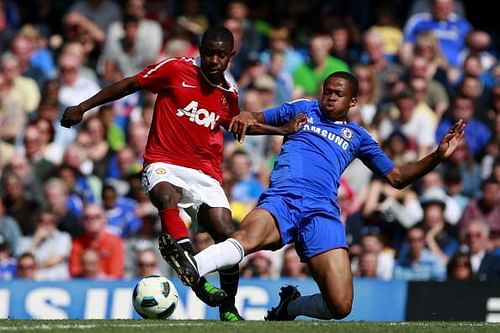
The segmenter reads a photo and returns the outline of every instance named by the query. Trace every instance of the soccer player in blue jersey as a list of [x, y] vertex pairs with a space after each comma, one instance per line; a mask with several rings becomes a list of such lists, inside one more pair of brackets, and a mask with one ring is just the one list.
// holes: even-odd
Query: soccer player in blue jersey
[[359, 157], [372, 171], [385, 178], [394, 188], [402, 189], [434, 168], [454, 151], [463, 136], [465, 124], [462, 120], [456, 122], [434, 151], [419, 161], [399, 167], [395, 166], [365, 129], [354, 123], [347, 121], [347, 112], [357, 104], [358, 82], [352, 74], [345, 72], [335, 72], [324, 81], [321, 100], [297, 100], [257, 114], [244, 113], [234, 118], [230, 127], [242, 141], [248, 126], [258, 126], [258, 124], [278, 125], [286, 123], [299, 113], [304, 113], [309, 121], [297, 132], [285, 136], [282, 150], [276, 161], [271, 177], [269, 190], [262, 194], [256, 207], [244, 218], [238, 231], [225, 241], [209, 247], [192, 257], [182, 251], [175, 242], [171, 242], [172, 250], [180, 257], [184, 257], [182, 270], [178, 274], [197, 278], [220, 268], [239, 263], [245, 255], [264, 249], [276, 249], [286, 244], [294, 243], [301, 260], [306, 262], [322, 293], [302, 297], [296, 287], [288, 286], [281, 288], [279, 305], [268, 312], [266, 320], [291, 320], [300, 315], [321, 319], [340, 319], [346, 317], [351, 311], [353, 296], [353, 285], [344, 226], [340, 219], [340, 209], [336, 199], [340, 176], [352, 160]]

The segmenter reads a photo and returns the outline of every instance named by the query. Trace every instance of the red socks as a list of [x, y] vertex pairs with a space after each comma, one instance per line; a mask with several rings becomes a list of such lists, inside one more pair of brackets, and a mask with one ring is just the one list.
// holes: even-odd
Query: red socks
[[186, 225], [179, 215], [179, 208], [167, 208], [159, 212], [160, 217], [162, 226], [162, 232], [168, 233], [170, 235], [176, 240], [179, 240], [185, 238], [189, 238], [189, 233], [188, 229]]

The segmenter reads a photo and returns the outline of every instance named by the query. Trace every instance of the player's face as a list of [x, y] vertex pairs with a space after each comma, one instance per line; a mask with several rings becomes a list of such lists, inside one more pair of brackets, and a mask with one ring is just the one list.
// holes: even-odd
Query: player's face
[[328, 119], [336, 121], [337, 120], [347, 120], [347, 114], [350, 108], [355, 106], [357, 102], [356, 97], [351, 97], [351, 88], [349, 82], [344, 79], [336, 77], [331, 77], [324, 82], [320, 105], [323, 113]]
[[230, 60], [234, 54], [230, 44], [226, 42], [220, 41], [209, 41], [200, 48], [201, 68], [206, 77], [214, 84], [219, 84], [224, 82], [224, 78], [223, 73], [227, 68]]

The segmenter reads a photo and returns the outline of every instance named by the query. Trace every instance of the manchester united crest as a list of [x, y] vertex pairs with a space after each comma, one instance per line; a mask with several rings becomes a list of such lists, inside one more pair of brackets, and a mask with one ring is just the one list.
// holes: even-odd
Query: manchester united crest
[[221, 97], [221, 102], [224, 107], [227, 105], [227, 101], [225, 96], [223, 94]]
[[167, 170], [166, 172], [166, 169], [162, 168], [157, 168], [159, 169], [155, 169], [154, 172], [157, 174], [166, 174]]

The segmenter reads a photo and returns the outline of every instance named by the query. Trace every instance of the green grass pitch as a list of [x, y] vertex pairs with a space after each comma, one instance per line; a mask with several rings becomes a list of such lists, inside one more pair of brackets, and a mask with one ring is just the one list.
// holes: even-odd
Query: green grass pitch
[[258, 321], [251, 321], [231, 323], [205, 320], [114, 320], [0, 320], [0, 332], [52, 332], [70, 332], [74, 333], [79, 332], [105, 333], [112, 332], [145, 332], [152, 333], [156, 332], [173, 333], [224, 333], [228, 332], [243, 333], [331, 333], [383, 333], [390, 332], [413, 333], [463, 333], [467, 332], [474, 333], [500, 333], [500, 324], [490, 324], [479, 322], [415, 322], [393, 323], [343, 322], [311, 321], [270, 322]]

